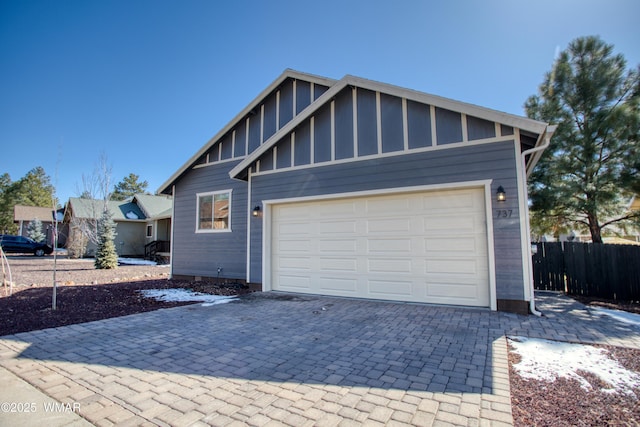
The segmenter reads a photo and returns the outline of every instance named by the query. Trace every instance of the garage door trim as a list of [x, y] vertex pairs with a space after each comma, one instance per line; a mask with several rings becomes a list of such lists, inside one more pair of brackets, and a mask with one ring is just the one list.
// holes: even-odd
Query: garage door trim
[[495, 264], [491, 186], [492, 180], [479, 180], [444, 184], [391, 188], [375, 190], [350, 192], [282, 199], [263, 200], [263, 211], [262, 268], [262, 291], [272, 291], [272, 257], [271, 250], [272, 232], [271, 228], [272, 220], [272, 206], [282, 204], [292, 204], [302, 202], [337, 200], [357, 197], [378, 196], [397, 194], [449, 190], [480, 188], [484, 189], [486, 227], [487, 237], [487, 249], [489, 293], [490, 310], [497, 310], [496, 291]]

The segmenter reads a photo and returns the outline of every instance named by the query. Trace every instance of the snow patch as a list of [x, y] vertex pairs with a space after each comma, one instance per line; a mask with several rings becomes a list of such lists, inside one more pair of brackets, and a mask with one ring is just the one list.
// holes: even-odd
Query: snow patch
[[121, 264], [130, 265], [156, 265], [158, 264], [154, 261], [147, 260], [135, 258], [125, 258], [119, 257], [117, 261]]
[[128, 211], [125, 215], [127, 219], [139, 219], [139, 217], [136, 213], [132, 211]]
[[522, 360], [513, 366], [519, 375], [525, 378], [547, 381], [553, 381], [560, 377], [577, 380], [584, 389], [589, 391], [592, 387], [589, 382], [577, 372], [584, 371], [594, 374], [613, 387], [609, 389], [604, 389], [600, 391], [631, 393], [630, 389], [640, 387], [640, 375], [626, 369], [616, 361], [610, 358], [607, 350], [587, 345], [567, 343], [547, 340], [521, 337], [513, 337], [508, 340], [515, 353], [521, 356]]
[[199, 301], [203, 302], [202, 306], [209, 306], [231, 302], [237, 297], [233, 296], [224, 296], [201, 293], [182, 288], [175, 288], [171, 289], [156, 289], [140, 290], [139, 292], [146, 298], [153, 298], [159, 301], [170, 302]]
[[636, 326], [640, 326], [640, 314], [632, 313], [624, 311], [618, 310], [608, 309], [600, 307], [589, 307], [589, 309], [606, 315], [611, 317], [619, 321]]

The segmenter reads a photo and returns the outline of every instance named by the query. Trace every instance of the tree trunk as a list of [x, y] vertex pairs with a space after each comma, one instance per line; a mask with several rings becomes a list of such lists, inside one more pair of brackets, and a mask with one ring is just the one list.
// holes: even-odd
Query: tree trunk
[[597, 214], [588, 214], [589, 229], [593, 243], [603, 243], [601, 233], [601, 228], [598, 222]]

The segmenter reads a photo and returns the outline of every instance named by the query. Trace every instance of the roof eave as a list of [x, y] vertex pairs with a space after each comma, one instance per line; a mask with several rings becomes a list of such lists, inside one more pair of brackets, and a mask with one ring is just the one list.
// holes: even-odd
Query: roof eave
[[525, 166], [525, 171], [527, 179], [530, 175], [546, 149], [549, 143], [557, 128], [557, 125], [546, 125], [544, 131], [540, 133], [534, 149], [541, 147], [545, 147], [532, 153], [532, 156], [529, 160]]

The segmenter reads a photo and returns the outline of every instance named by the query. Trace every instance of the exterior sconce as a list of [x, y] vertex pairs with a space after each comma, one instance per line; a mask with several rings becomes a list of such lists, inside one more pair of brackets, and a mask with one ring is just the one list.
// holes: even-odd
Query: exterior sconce
[[503, 187], [501, 186], [499, 186], [496, 193], [496, 199], [498, 202], [502, 202], [506, 201], [506, 193]]
[[259, 205], [256, 205], [253, 210], [252, 212], [252, 216], [255, 217], [259, 217], [261, 212], [261, 209]]

